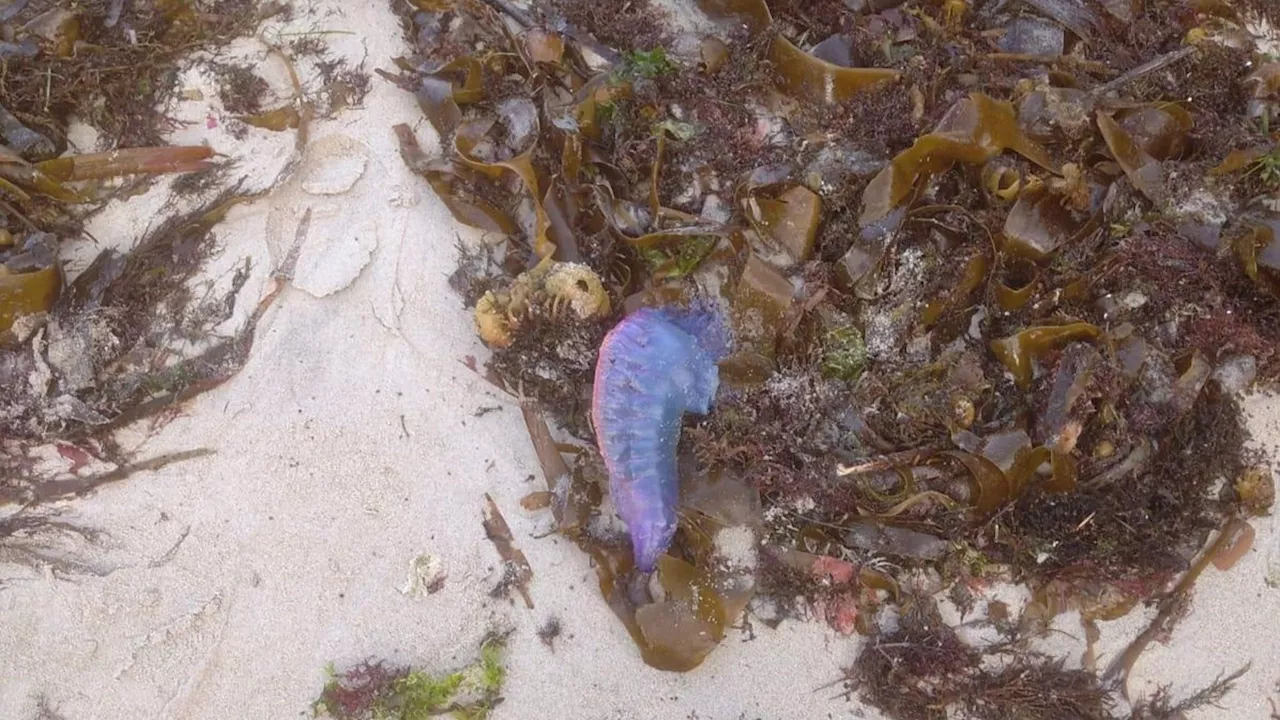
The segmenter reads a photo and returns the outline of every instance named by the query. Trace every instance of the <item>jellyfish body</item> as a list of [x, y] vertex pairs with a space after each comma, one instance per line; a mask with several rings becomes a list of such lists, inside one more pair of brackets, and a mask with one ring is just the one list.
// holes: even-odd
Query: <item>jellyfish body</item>
[[609, 473], [610, 493], [617, 511], [628, 527], [637, 569], [652, 573], [658, 558], [669, 548], [677, 526], [678, 478], [676, 455], [683, 413], [708, 414], [719, 384], [717, 362], [728, 354], [728, 330], [718, 310], [708, 302], [688, 308], [643, 308], [629, 315], [610, 331], [601, 346], [595, 374], [592, 415], [597, 441]]

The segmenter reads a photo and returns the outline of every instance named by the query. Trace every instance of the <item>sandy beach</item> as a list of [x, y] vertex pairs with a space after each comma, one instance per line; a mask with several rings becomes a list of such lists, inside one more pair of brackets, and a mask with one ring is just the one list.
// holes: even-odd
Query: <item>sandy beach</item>
[[[517, 403], [463, 365], [465, 358], [486, 356], [467, 310], [448, 284], [460, 242], [475, 242], [475, 233], [457, 223], [428, 185], [401, 162], [392, 125], [408, 122], [429, 154], [438, 140], [411, 95], [376, 76], [363, 102], [312, 124], [300, 153], [294, 133], [252, 129], [243, 140], [230, 135], [212, 77], [196, 58], [181, 76], [188, 98], [175, 98], [171, 113], [188, 123], [171, 134], [172, 143], [206, 143], [237, 162], [223, 182], [271, 192], [234, 209], [214, 233], [220, 248], [204, 277], [219, 288], [247, 258], [252, 269], [226, 332], [239, 328], [297, 242], [296, 275], [259, 323], [249, 362], [235, 378], [157, 422], [145, 421], [125, 430], [121, 441], [141, 458], [205, 448], [212, 454], [141, 474], [64, 505], [65, 518], [102, 533], [96, 542], [70, 541], [55, 550], [76, 557], [85, 570], [71, 576], [40, 567], [0, 564], [0, 717], [20, 720], [208, 719], [309, 717], [331, 665], [342, 668], [372, 657], [443, 673], [470, 663], [487, 633], [509, 632], [503, 700], [491, 715], [497, 720], [677, 718], [765, 720], [880, 717], [847, 696], [841, 682], [862, 641], [814, 620], [787, 620], [774, 630], [748, 616], [697, 670], [679, 675], [649, 668], [599, 593], [588, 556], [549, 531], [547, 513], [523, 511], [519, 499], [542, 486], [541, 472]], [[1195, 712], [1197, 720], [1267, 720], [1280, 691], [1280, 590], [1267, 583], [1269, 572], [1280, 582], [1280, 530], [1270, 517], [1257, 520], [1255, 549], [1227, 573], [1210, 568], [1195, 589], [1191, 610], [1167, 644], [1155, 643], [1138, 662], [1130, 686], [1136, 697], [1167, 683], [1176, 697], [1249, 662], [1252, 667], [1220, 706]], [[227, 51], [254, 63], [281, 97], [289, 93], [287, 74], [262, 39], [323, 31], [332, 53], [372, 71], [405, 52], [399, 21], [385, 4], [322, 0], [287, 22], [273, 21]], [[167, 180], [95, 217], [90, 229], [103, 245], [127, 248], [165, 214], [177, 212]], [[493, 597], [502, 564], [481, 523], [486, 493], [503, 512], [533, 571], [530, 610], [519, 598]], [[1274, 461], [1280, 457], [1280, 396], [1257, 395], [1247, 403], [1255, 442]], [[1117, 654], [1152, 615], [1140, 609], [1103, 627], [1100, 663]], [[1077, 667], [1084, 640], [1068, 615], [1055, 649]], [[410, 580], [415, 563], [429, 563], [440, 589], [427, 593]], [[536, 632], [552, 618], [561, 622], [562, 634], [549, 645]], [[101, 247], [82, 240], [71, 267], [82, 267]]]

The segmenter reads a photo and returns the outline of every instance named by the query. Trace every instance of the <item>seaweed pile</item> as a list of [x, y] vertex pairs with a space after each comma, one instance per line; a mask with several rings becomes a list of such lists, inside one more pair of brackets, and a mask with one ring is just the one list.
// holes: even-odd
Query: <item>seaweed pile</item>
[[[1030, 0], [1021, 3], [699, 0], [696, 10], [634, 1], [615, 14], [587, 1], [557, 0], [528, 7], [503, 0], [419, 0], [398, 4], [415, 51], [384, 76], [415, 95], [441, 140], [441, 153], [425, 151], [409, 126], [396, 127], [405, 162], [427, 180], [458, 221], [481, 231], [463, 250], [455, 281], [493, 355], [483, 373], [524, 400], [558, 528], [597, 560], [603, 594], [653, 666], [679, 670], [696, 667], [746, 607], [762, 621], [813, 610], [839, 630], [872, 636], [849, 678], [865, 699], [896, 717], [1059, 717], [1116, 717], [1112, 694], [1155, 629], [1101, 676], [1030, 654], [1025, 645], [1066, 609], [1080, 610], [1088, 632], [1142, 603], [1159, 603], [1158, 631], [1167, 633], [1204, 565], [1229, 566], [1253, 537], [1244, 518], [1270, 511], [1270, 472], [1246, 450], [1239, 393], [1280, 378], [1280, 146], [1271, 122], [1280, 103], [1280, 66], [1272, 56], [1280, 12], [1269, 2]], [[630, 582], [630, 551], [611, 524], [587, 414], [599, 340], [627, 311], [711, 295], [730, 310], [736, 341], [712, 415], [686, 421], [681, 443], [682, 526], [645, 599]], [[988, 648], [965, 647], [935, 612], [939, 595], [968, 613], [978, 590], [996, 581], [1026, 584], [1035, 599], [1013, 617], [986, 616], [1005, 640]], [[1131, 706], [1132, 717], [1167, 717], [1222, 696], [1232, 676], [1179, 704], [1164, 696]], [[727, 534], [749, 537], [750, 562], [733, 562]], [[556, 445], [542, 414], [580, 443]], [[998, 657], [997, 670], [960, 671]]]
[[[177, 404], [230, 378], [246, 361], [254, 324], [271, 297], [250, 314], [247, 329], [227, 338], [223, 324], [236, 313], [237, 294], [250, 276], [247, 260], [222, 287], [192, 287], [215, 248], [210, 232], [232, 206], [249, 198], [233, 189], [211, 192], [224, 166], [207, 146], [176, 147], [160, 144], [171, 123], [164, 109], [178, 91], [179, 62], [195, 51], [217, 49], [283, 9], [280, 5], [231, 0], [203, 3], [174, 0], [130, 4], [114, 0], [17, 0], [0, 9], [0, 64], [0, 351], [0, 553], [7, 559], [31, 558], [30, 551], [66, 535], [91, 539], [91, 532], [54, 519], [48, 503], [206, 452], [198, 449], [139, 461], [115, 440], [115, 431], [138, 420], [167, 416]], [[171, 218], [156, 222], [130, 249], [102, 249], [74, 279], [66, 269], [67, 247], [87, 237], [86, 222], [112, 200], [146, 192], [161, 174], [184, 174], [171, 185]], [[101, 152], [81, 153], [69, 138], [75, 122], [94, 130]], [[43, 557], [57, 569], [74, 571], [74, 560]]]

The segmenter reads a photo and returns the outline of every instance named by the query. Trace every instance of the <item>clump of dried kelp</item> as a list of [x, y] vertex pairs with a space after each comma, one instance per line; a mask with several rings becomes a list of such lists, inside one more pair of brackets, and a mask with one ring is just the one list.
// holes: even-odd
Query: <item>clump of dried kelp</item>
[[[1247, 453], [1238, 393], [1280, 377], [1280, 153], [1270, 122], [1280, 104], [1280, 69], [1253, 50], [1266, 8], [1176, 0], [1097, 4], [1083, 0], [1005, 4], [708, 0], [669, 13], [644, 2], [628, 7], [663, 29], [627, 36], [591, 3], [559, 0], [535, 13], [506, 2], [419, 2], [404, 22], [419, 51], [391, 78], [417, 96], [444, 149], [433, 157], [400, 127], [405, 162], [425, 176], [458, 220], [487, 233], [481, 250], [468, 250], [455, 285], [467, 293], [496, 378], [583, 439], [595, 340], [626, 310], [703, 292], [732, 309], [737, 352], [720, 366], [724, 387], [709, 418], [687, 421], [681, 461], [688, 493], [711, 479], [747, 490], [747, 526], [765, 540], [749, 586], [787, 603], [799, 595], [839, 630], [876, 635], [886, 606], [904, 608], [945, 590], [963, 610], [971, 591], [997, 579], [1026, 583], [1033, 591], [1020, 641], [1070, 606], [1092, 623], [1154, 598], [1181, 607], [1200, 567], [1221, 554], [1220, 541], [1191, 563], [1216, 528], [1235, 539], [1235, 517], [1268, 511], [1271, 493], [1255, 493], [1260, 461]], [[899, 666], [883, 642], [864, 653], [857, 673], [898, 717], [935, 717], [949, 704], [988, 718], [1059, 691], [1073, 710], [1045, 704], [1041, 717], [1109, 717], [1109, 686], [1011, 647], [1001, 669], [957, 675], [955, 684], [934, 687], [923, 665], [914, 684], [886, 683]], [[604, 593], [653, 665], [690, 668], [710, 650], [663, 636], [667, 600], [637, 606], [626, 563], [599, 530], [599, 459], [584, 447], [570, 468], [532, 410], [526, 412], [552, 489], [559, 526], [597, 556]], [[659, 573], [668, 598], [713, 596], [712, 608], [684, 607], [683, 622], [708, 622], [712, 640], [739, 608], [719, 584], [716, 531], [685, 499], [686, 527]], [[955, 646], [956, 663], [996, 651]], [[580, 273], [573, 287], [547, 282], [556, 273]]]
[[[0, 89], [0, 103], [15, 122], [26, 124], [33, 135], [30, 147], [39, 149], [39, 159], [51, 158], [66, 150], [66, 129], [72, 117], [86, 122], [123, 148], [159, 144], [168, 125], [159, 108], [175, 89], [175, 63], [196, 48], [218, 46], [244, 33], [265, 18], [282, 12], [284, 4], [243, 0], [126, 2], [122, 0], [15, 0], [0, 11], [0, 21], [5, 31], [5, 42], [0, 51], [6, 70]], [[15, 143], [12, 124], [6, 121], [1, 131], [8, 145], [26, 155], [27, 148]]]
[[1176, 702], [1164, 688], [1122, 714], [1110, 688], [1088, 669], [1066, 669], [1062, 660], [1018, 648], [1014, 642], [1003, 641], [979, 650], [962, 640], [929, 603], [906, 606], [896, 629], [871, 639], [849, 672], [846, 687], [893, 718], [917, 720], [1016, 718], [1030, 720], [1110, 720], [1123, 717], [1132, 720], [1180, 719], [1196, 709], [1217, 704], [1248, 668], [1217, 678], [1198, 691]]
[[907, 607], [896, 630], [871, 640], [850, 671], [849, 684], [869, 703], [896, 718], [1004, 718], [1101, 720], [1112, 717], [1112, 699], [1093, 673], [1083, 670], [1067, 671], [1060, 660], [1028, 654], [1023, 656], [1012, 645], [987, 650], [987, 658], [1000, 661], [983, 665], [983, 654], [960, 639], [929, 604], [917, 604]]
[[[241, 266], [223, 286], [189, 286], [215, 248], [210, 232], [233, 205], [246, 199], [233, 188], [209, 198], [187, 213], [157, 224], [127, 252], [105, 250], [72, 281], [64, 271], [62, 245], [79, 235], [85, 219], [115, 193], [132, 191], [159, 173], [187, 173], [185, 189], [195, 195], [216, 168], [211, 148], [155, 146], [167, 126], [161, 108], [173, 91], [177, 59], [197, 49], [218, 47], [281, 8], [233, 1], [198, 4], [182, 1], [148, 3], [18, 0], [2, 9], [4, 82], [0, 82], [0, 408], [0, 506], [6, 507], [0, 539], [12, 550], [23, 535], [60, 527], [39, 505], [83, 493], [131, 474], [203, 454], [199, 449], [137, 462], [113, 441], [115, 428], [175, 409], [178, 403], [229, 378], [245, 361], [255, 322], [274, 294], [240, 317], [248, 317], [247, 329], [229, 337], [224, 325], [236, 313], [236, 298], [250, 271]], [[73, 120], [90, 124], [110, 152], [68, 154], [67, 132]]]

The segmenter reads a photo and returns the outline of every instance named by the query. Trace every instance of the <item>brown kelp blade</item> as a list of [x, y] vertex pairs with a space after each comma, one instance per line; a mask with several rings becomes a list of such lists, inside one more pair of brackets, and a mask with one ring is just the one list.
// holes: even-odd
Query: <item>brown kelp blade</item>
[[1097, 124], [1108, 148], [1135, 188], [1136, 188], [1157, 205], [1163, 204], [1167, 196], [1163, 169], [1158, 161], [1145, 151], [1124, 128], [1105, 112], [1099, 111], [1097, 115]]
[[534, 604], [527, 586], [534, 574], [525, 555], [515, 544], [514, 537], [509, 526], [493, 498], [486, 493], [484, 497], [485, 503], [482, 509], [483, 524], [487, 537], [494, 545], [507, 568], [512, 583], [517, 589], [527, 608], [534, 609]]
[[1079, 340], [1092, 340], [1101, 336], [1102, 330], [1093, 324], [1079, 322], [1060, 326], [1043, 326], [1028, 328], [1012, 336], [992, 341], [990, 345], [992, 351], [1011, 373], [1020, 387], [1029, 388], [1033, 377], [1032, 361], [1046, 352], [1060, 347], [1069, 342]]
[[773, 17], [765, 0], [697, 0], [698, 8], [710, 17], [719, 20], [728, 20], [742, 24], [753, 34], [763, 32], [771, 27], [773, 23]]
[[879, 172], [865, 188], [859, 224], [865, 227], [884, 220], [907, 200], [919, 181], [946, 170], [957, 162], [974, 165], [985, 163], [1006, 150], [1013, 150], [1046, 169], [1056, 172], [1056, 167], [1045, 149], [1025, 135], [1019, 126], [1012, 104], [975, 92], [952, 106], [933, 132], [919, 137], [911, 147], [895, 156], [889, 165]]
[[897, 70], [882, 68], [861, 68], [843, 67], [806, 53], [780, 34], [773, 38], [770, 56], [778, 75], [779, 87], [786, 94], [809, 103], [827, 105], [845, 102], [865, 91], [897, 79], [901, 75]]
[[57, 266], [53, 265], [31, 272], [11, 274], [0, 264], [0, 333], [7, 332], [19, 317], [48, 311], [57, 299], [61, 286], [61, 274]]
[[[556, 247], [549, 237], [550, 221], [543, 206], [537, 175], [532, 161], [538, 133], [536, 108], [526, 99], [505, 102], [500, 109], [501, 114], [496, 118], [486, 118], [464, 123], [456, 129], [454, 140], [455, 149], [461, 161], [491, 178], [501, 177], [503, 171], [510, 171], [519, 177], [530, 197], [535, 211], [535, 225], [532, 246], [536, 255], [542, 259], [555, 253]], [[510, 158], [488, 161], [480, 159], [475, 153], [492, 128], [497, 125], [500, 120], [511, 134], [518, 128], [522, 135], [515, 138], [516, 145], [525, 144], [524, 149]], [[530, 117], [531, 127], [524, 126]]]
[[60, 182], [71, 182], [116, 177], [125, 175], [197, 172], [209, 169], [212, 165], [208, 160], [213, 154], [213, 150], [206, 146], [174, 146], [166, 147], [126, 148], [107, 152], [67, 156], [37, 163], [36, 167], [53, 179]]
[[508, 235], [516, 233], [519, 227], [508, 214], [469, 189], [461, 177], [462, 171], [454, 165], [429, 158], [419, 144], [411, 128], [406, 124], [398, 124], [393, 129], [397, 136], [401, 156], [407, 167], [425, 178], [456, 220], [466, 225], [485, 231]]

